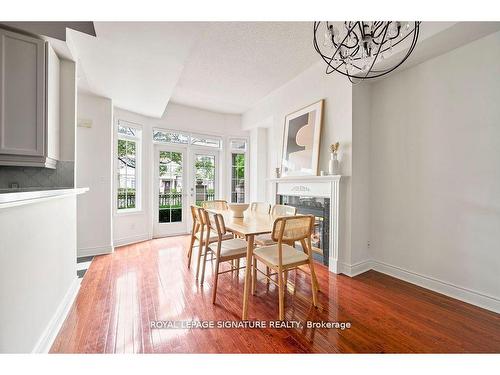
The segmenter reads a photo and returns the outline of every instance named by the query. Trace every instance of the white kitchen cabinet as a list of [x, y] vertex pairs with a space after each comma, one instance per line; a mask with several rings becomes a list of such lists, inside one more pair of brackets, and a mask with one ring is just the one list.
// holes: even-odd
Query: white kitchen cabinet
[[59, 59], [48, 43], [40, 39], [0, 28], [0, 165], [31, 166], [54, 168], [59, 157], [59, 101]]

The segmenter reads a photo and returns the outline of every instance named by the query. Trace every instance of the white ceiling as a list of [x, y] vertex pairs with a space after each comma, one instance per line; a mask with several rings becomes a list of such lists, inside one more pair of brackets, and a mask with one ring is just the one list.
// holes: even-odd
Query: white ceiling
[[264, 96], [297, 75], [318, 60], [311, 43], [312, 22], [213, 22], [209, 23], [163, 22], [159, 23], [141, 22], [95, 22], [97, 39], [75, 31], [68, 30], [68, 46], [79, 63], [79, 90], [111, 98], [116, 106], [154, 117], [161, 117], [169, 100], [183, 104], [224, 113], [243, 113]]
[[[67, 34], [67, 49], [78, 62], [80, 90], [111, 98], [117, 107], [154, 117], [161, 117], [169, 101], [224, 113], [243, 113], [265, 96], [320, 60], [312, 45], [312, 22], [212, 22], [208, 23], [184, 22], [95, 22], [97, 38], [71, 30]], [[483, 36], [500, 28], [500, 23], [477, 23], [423, 22], [418, 44], [406, 66], [419, 62]]]
[[184, 64], [199, 33], [199, 27], [203, 28], [204, 24], [167, 22], [95, 22], [96, 38], [69, 29], [67, 38], [74, 56], [78, 61], [79, 73], [79, 89], [99, 95], [111, 98], [116, 106], [153, 117], [161, 117], [182, 72]]
[[193, 106], [222, 112], [241, 113], [247, 110], [260, 99], [318, 61], [318, 57], [312, 47], [312, 22], [215, 22], [210, 24], [199, 38], [186, 62], [184, 69], [172, 97], [173, 101]]

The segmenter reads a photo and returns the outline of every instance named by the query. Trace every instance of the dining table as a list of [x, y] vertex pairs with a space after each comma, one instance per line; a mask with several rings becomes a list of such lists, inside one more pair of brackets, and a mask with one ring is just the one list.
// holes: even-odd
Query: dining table
[[234, 217], [232, 210], [225, 210], [207, 209], [209, 212], [222, 215], [226, 229], [230, 232], [246, 240], [247, 244], [246, 261], [246, 265], [244, 283], [243, 304], [242, 311], [242, 320], [248, 320], [248, 304], [251, 287], [251, 274], [255, 235], [267, 234], [272, 232], [275, 219], [279, 217], [274, 215], [262, 213], [246, 210], [243, 217]]

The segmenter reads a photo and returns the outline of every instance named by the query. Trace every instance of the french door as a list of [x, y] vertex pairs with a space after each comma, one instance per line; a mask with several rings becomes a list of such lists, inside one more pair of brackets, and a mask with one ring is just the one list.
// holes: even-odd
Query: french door
[[204, 201], [219, 199], [220, 194], [219, 189], [219, 151], [192, 149], [190, 152], [191, 176], [190, 198], [192, 204], [200, 205]]
[[188, 201], [186, 192], [187, 182], [187, 162], [186, 158], [187, 154], [186, 149], [171, 146], [155, 145], [155, 175], [153, 207], [154, 217], [153, 233], [155, 237], [162, 237], [172, 235], [187, 233], [188, 216]]

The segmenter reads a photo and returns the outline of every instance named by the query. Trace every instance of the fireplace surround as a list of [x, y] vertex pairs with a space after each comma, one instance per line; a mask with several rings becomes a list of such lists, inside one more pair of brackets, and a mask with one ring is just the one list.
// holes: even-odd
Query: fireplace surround
[[286, 177], [270, 179], [272, 187], [271, 193], [277, 203], [289, 204], [297, 207], [298, 213], [313, 214], [316, 218], [315, 236], [319, 236], [313, 245], [316, 249], [314, 258], [318, 261], [328, 266], [329, 270], [334, 273], [339, 273], [338, 258], [339, 260], [339, 222], [341, 219], [339, 213], [340, 187], [341, 176], [299, 176], [295, 177]]
[[288, 204], [297, 207], [298, 213], [307, 214], [313, 214], [316, 218], [315, 230], [313, 240], [313, 247], [315, 247], [314, 259], [328, 266], [329, 270], [334, 273], [339, 273], [338, 263], [339, 255], [339, 213], [340, 185], [341, 175], [334, 176], [309, 176], [287, 177], [270, 179], [272, 187], [271, 193], [277, 203]]

